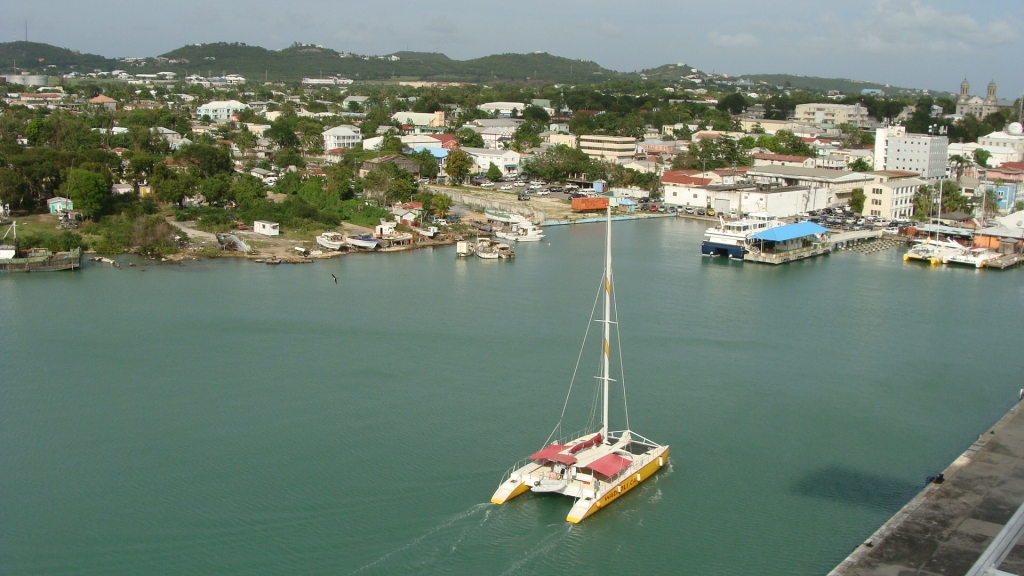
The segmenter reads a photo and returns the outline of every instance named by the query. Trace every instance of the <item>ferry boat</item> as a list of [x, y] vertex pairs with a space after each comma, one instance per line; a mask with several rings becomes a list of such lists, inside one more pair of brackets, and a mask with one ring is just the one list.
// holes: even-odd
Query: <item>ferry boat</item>
[[630, 430], [627, 413], [625, 430], [611, 432], [609, 424], [609, 384], [616, 381], [612, 378], [610, 356], [611, 325], [618, 327], [617, 313], [613, 315], [613, 282], [611, 252], [611, 213], [609, 207], [607, 214], [605, 267], [601, 289], [603, 293], [603, 318], [598, 322], [604, 327], [599, 368], [601, 419], [599, 429], [588, 428], [558, 439], [566, 409], [542, 448], [512, 467], [505, 475], [491, 499], [492, 503], [500, 505], [527, 492], [557, 493], [576, 499], [567, 517], [568, 522], [577, 523], [601, 510], [652, 476], [668, 463], [669, 446], [658, 444]]
[[750, 213], [749, 215], [743, 219], [731, 222], [725, 222], [721, 220], [719, 225], [706, 230], [704, 240], [701, 246], [702, 255], [715, 256], [726, 256], [736, 259], [742, 259], [744, 254], [747, 250], [747, 240], [750, 235], [770, 228], [783, 225], [775, 216], [765, 212]]

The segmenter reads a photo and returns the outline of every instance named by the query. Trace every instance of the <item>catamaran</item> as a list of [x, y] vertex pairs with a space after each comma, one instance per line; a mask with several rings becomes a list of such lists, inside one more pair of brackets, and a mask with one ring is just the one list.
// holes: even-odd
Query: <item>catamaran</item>
[[[603, 301], [603, 336], [598, 380], [602, 411], [600, 426], [596, 430], [591, 424], [582, 431], [558, 439], [569, 398], [563, 407], [562, 416], [542, 448], [515, 465], [508, 471], [491, 499], [492, 503], [500, 505], [528, 491], [559, 493], [576, 499], [567, 517], [568, 522], [576, 523], [601, 510], [650, 477], [668, 463], [669, 446], [655, 443], [629, 429], [628, 412], [624, 410], [626, 430], [609, 431], [609, 385], [613, 382], [610, 359], [610, 326], [615, 325], [618, 338], [618, 324], [617, 311], [613, 318], [614, 300], [611, 249], [611, 213], [609, 207], [607, 214], [605, 269], [602, 281]], [[623, 405], [625, 409], [625, 387], [623, 381]]]

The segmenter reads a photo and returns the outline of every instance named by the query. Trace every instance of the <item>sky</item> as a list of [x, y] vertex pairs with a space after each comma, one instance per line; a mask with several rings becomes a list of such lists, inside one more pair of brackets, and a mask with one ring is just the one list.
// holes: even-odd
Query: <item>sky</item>
[[26, 20], [29, 39], [110, 57], [155, 56], [189, 43], [237, 42], [277, 49], [298, 41], [361, 54], [386, 54], [401, 50], [438, 51], [460, 60], [498, 53], [542, 51], [561, 56], [588, 59], [615, 70], [632, 71], [683, 62], [704, 71], [734, 74], [781, 73], [857, 79], [910, 87], [958, 92], [961, 79], [969, 78], [973, 93], [983, 95], [989, 80], [996, 80], [1001, 98], [1014, 99], [1024, 91], [1024, 2], [1017, 0], [851, 0], [842, 3], [817, 0], [649, 0], [641, 3], [616, 0], [555, 0], [406, 2], [361, 0], [130, 0], [0, 0], [0, 41], [23, 39]]

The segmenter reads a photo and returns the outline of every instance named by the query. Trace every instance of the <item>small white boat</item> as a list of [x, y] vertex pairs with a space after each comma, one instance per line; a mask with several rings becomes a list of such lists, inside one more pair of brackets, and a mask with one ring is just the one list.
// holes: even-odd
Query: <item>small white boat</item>
[[528, 222], [519, 222], [511, 224], [511, 230], [507, 232], [496, 232], [495, 235], [500, 238], [520, 242], [534, 242], [539, 241], [545, 237], [540, 228], [532, 223]]
[[345, 241], [350, 247], [369, 250], [374, 250], [380, 246], [380, 240], [369, 234], [357, 234], [359, 235], [347, 236], [345, 237]]
[[476, 256], [482, 259], [497, 259], [499, 255], [496, 245], [490, 238], [480, 238], [476, 240], [475, 251]]
[[988, 261], [996, 259], [1001, 256], [999, 253], [986, 248], [972, 248], [959, 252], [961, 253], [948, 256], [943, 259], [943, 263], [950, 265], [954, 264], [970, 266], [977, 268], [981, 268], [985, 266]]
[[335, 251], [340, 250], [346, 245], [345, 237], [340, 233], [333, 231], [327, 231], [316, 237], [316, 243], [320, 246], [326, 249]]

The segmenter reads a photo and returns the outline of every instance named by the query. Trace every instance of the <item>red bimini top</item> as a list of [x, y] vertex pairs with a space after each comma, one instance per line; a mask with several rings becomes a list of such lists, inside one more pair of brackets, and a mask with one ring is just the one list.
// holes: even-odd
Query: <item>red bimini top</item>
[[613, 454], [608, 454], [586, 465], [587, 467], [608, 477], [611, 477], [632, 464], [632, 460]]

